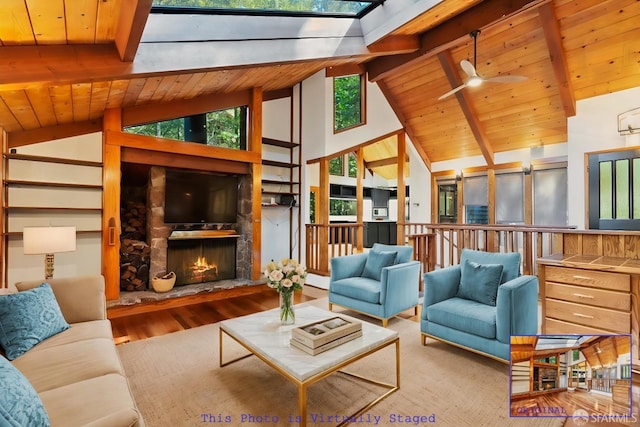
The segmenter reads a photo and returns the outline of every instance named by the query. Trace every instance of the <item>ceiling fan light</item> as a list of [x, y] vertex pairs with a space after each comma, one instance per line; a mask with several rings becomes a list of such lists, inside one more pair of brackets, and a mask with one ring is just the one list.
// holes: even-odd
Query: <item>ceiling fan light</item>
[[471, 76], [468, 80], [466, 84], [467, 86], [472, 87], [476, 87], [482, 84], [482, 79], [478, 76]]

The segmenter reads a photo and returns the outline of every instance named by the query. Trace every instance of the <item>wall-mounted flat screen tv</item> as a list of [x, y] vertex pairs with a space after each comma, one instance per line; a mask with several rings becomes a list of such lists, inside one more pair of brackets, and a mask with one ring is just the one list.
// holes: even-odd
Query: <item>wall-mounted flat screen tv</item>
[[220, 175], [203, 172], [189, 171], [166, 168], [165, 210], [165, 223], [174, 224], [237, 223], [238, 190], [239, 177], [235, 175]]

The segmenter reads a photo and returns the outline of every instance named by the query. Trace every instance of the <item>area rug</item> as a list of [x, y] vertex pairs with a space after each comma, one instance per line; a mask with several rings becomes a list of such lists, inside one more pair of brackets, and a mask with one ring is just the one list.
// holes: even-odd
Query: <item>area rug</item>
[[[254, 356], [220, 368], [218, 364], [218, 324], [213, 324], [166, 335], [119, 345], [118, 350], [137, 404], [148, 427], [193, 426], [207, 424], [234, 426], [280, 426], [297, 425], [297, 387]], [[388, 327], [400, 332], [401, 380], [399, 390], [351, 421], [354, 426], [494, 426], [559, 427], [564, 422], [561, 418], [523, 419], [509, 417], [508, 374], [507, 365], [434, 341], [428, 341], [427, 347], [420, 344], [419, 323], [394, 317]], [[381, 388], [337, 373], [308, 388], [308, 426], [335, 426], [382, 392]], [[349, 366], [348, 371], [393, 383], [395, 354], [391, 346]], [[245, 351], [230, 340], [224, 339], [225, 360]], [[313, 305], [326, 308], [325, 299], [313, 301]]]

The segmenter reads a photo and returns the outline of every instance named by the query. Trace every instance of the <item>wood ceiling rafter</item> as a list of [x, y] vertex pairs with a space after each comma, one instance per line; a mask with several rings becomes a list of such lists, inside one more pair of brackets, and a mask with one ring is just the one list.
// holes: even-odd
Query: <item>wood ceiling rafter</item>
[[152, 0], [130, 0], [122, 2], [115, 38], [115, 43], [122, 62], [129, 62], [133, 61], [139, 45], [152, 5]]
[[409, 66], [412, 62], [425, 56], [433, 56], [457, 46], [468, 39], [470, 32], [476, 29], [483, 29], [538, 6], [552, 0], [488, 0], [480, 3], [441, 24], [436, 27], [421, 34], [420, 39], [420, 49], [412, 53], [384, 57], [372, 60], [367, 65], [369, 80], [373, 82], [383, 79], [390, 73], [401, 72], [405, 66]]
[[573, 117], [576, 113], [576, 100], [574, 94], [568, 69], [567, 61], [564, 49], [562, 45], [562, 37], [560, 29], [560, 25], [556, 16], [555, 9], [553, 3], [547, 3], [539, 6], [538, 11], [548, 48], [551, 62], [556, 79], [560, 96], [566, 117]]
[[[474, 108], [473, 103], [465, 90], [461, 90], [454, 94], [458, 102], [469, 127], [488, 166], [494, 166], [494, 152], [482, 124], [479, 120]], [[454, 61], [450, 51], [445, 51], [438, 54], [438, 58], [448, 80], [453, 89], [463, 83], [459, 76], [457, 69], [457, 65]]]

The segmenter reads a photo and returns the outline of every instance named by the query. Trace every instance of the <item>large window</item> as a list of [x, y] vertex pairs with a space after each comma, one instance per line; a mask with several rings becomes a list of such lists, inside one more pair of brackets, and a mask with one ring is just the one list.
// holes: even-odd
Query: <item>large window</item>
[[537, 166], [532, 170], [533, 192], [533, 221], [535, 225], [554, 226], [566, 226], [568, 223], [568, 195], [567, 172], [566, 164], [555, 164], [557, 165]]
[[242, 106], [195, 115], [171, 120], [157, 122], [124, 128], [126, 132], [142, 135], [152, 136], [183, 141], [195, 142], [208, 145], [236, 149], [246, 149], [247, 128], [247, 106]]
[[364, 82], [363, 75], [352, 75], [341, 77], [334, 77], [334, 131], [339, 132], [345, 130], [365, 123], [364, 104]]
[[589, 170], [588, 174], [589, 186], [589, 228], [596, 229], [640, 230], [640, 150], [627, 150], [605, 153], [588, 155]]
[[344, 175], [344, 171], [343, 156], [338, 156], [329, 160], [329, 174], [332, 175], [342, 176]]
[[465, 223], [470, 224], [489, 224], [488, 209], [488, 179], [487, 175], [464, 177], [463, 186], [463, 200], [465, 208]]
[[500, 173], [496, 175], [495, 180], [496, 190], [495, 188], [496, 198], [495, 202], [496, 206], [496, 222], [499, 224], [522, 224], [525, 222], [524, 215], [524, 175], [521, 170], [520, 172]]

